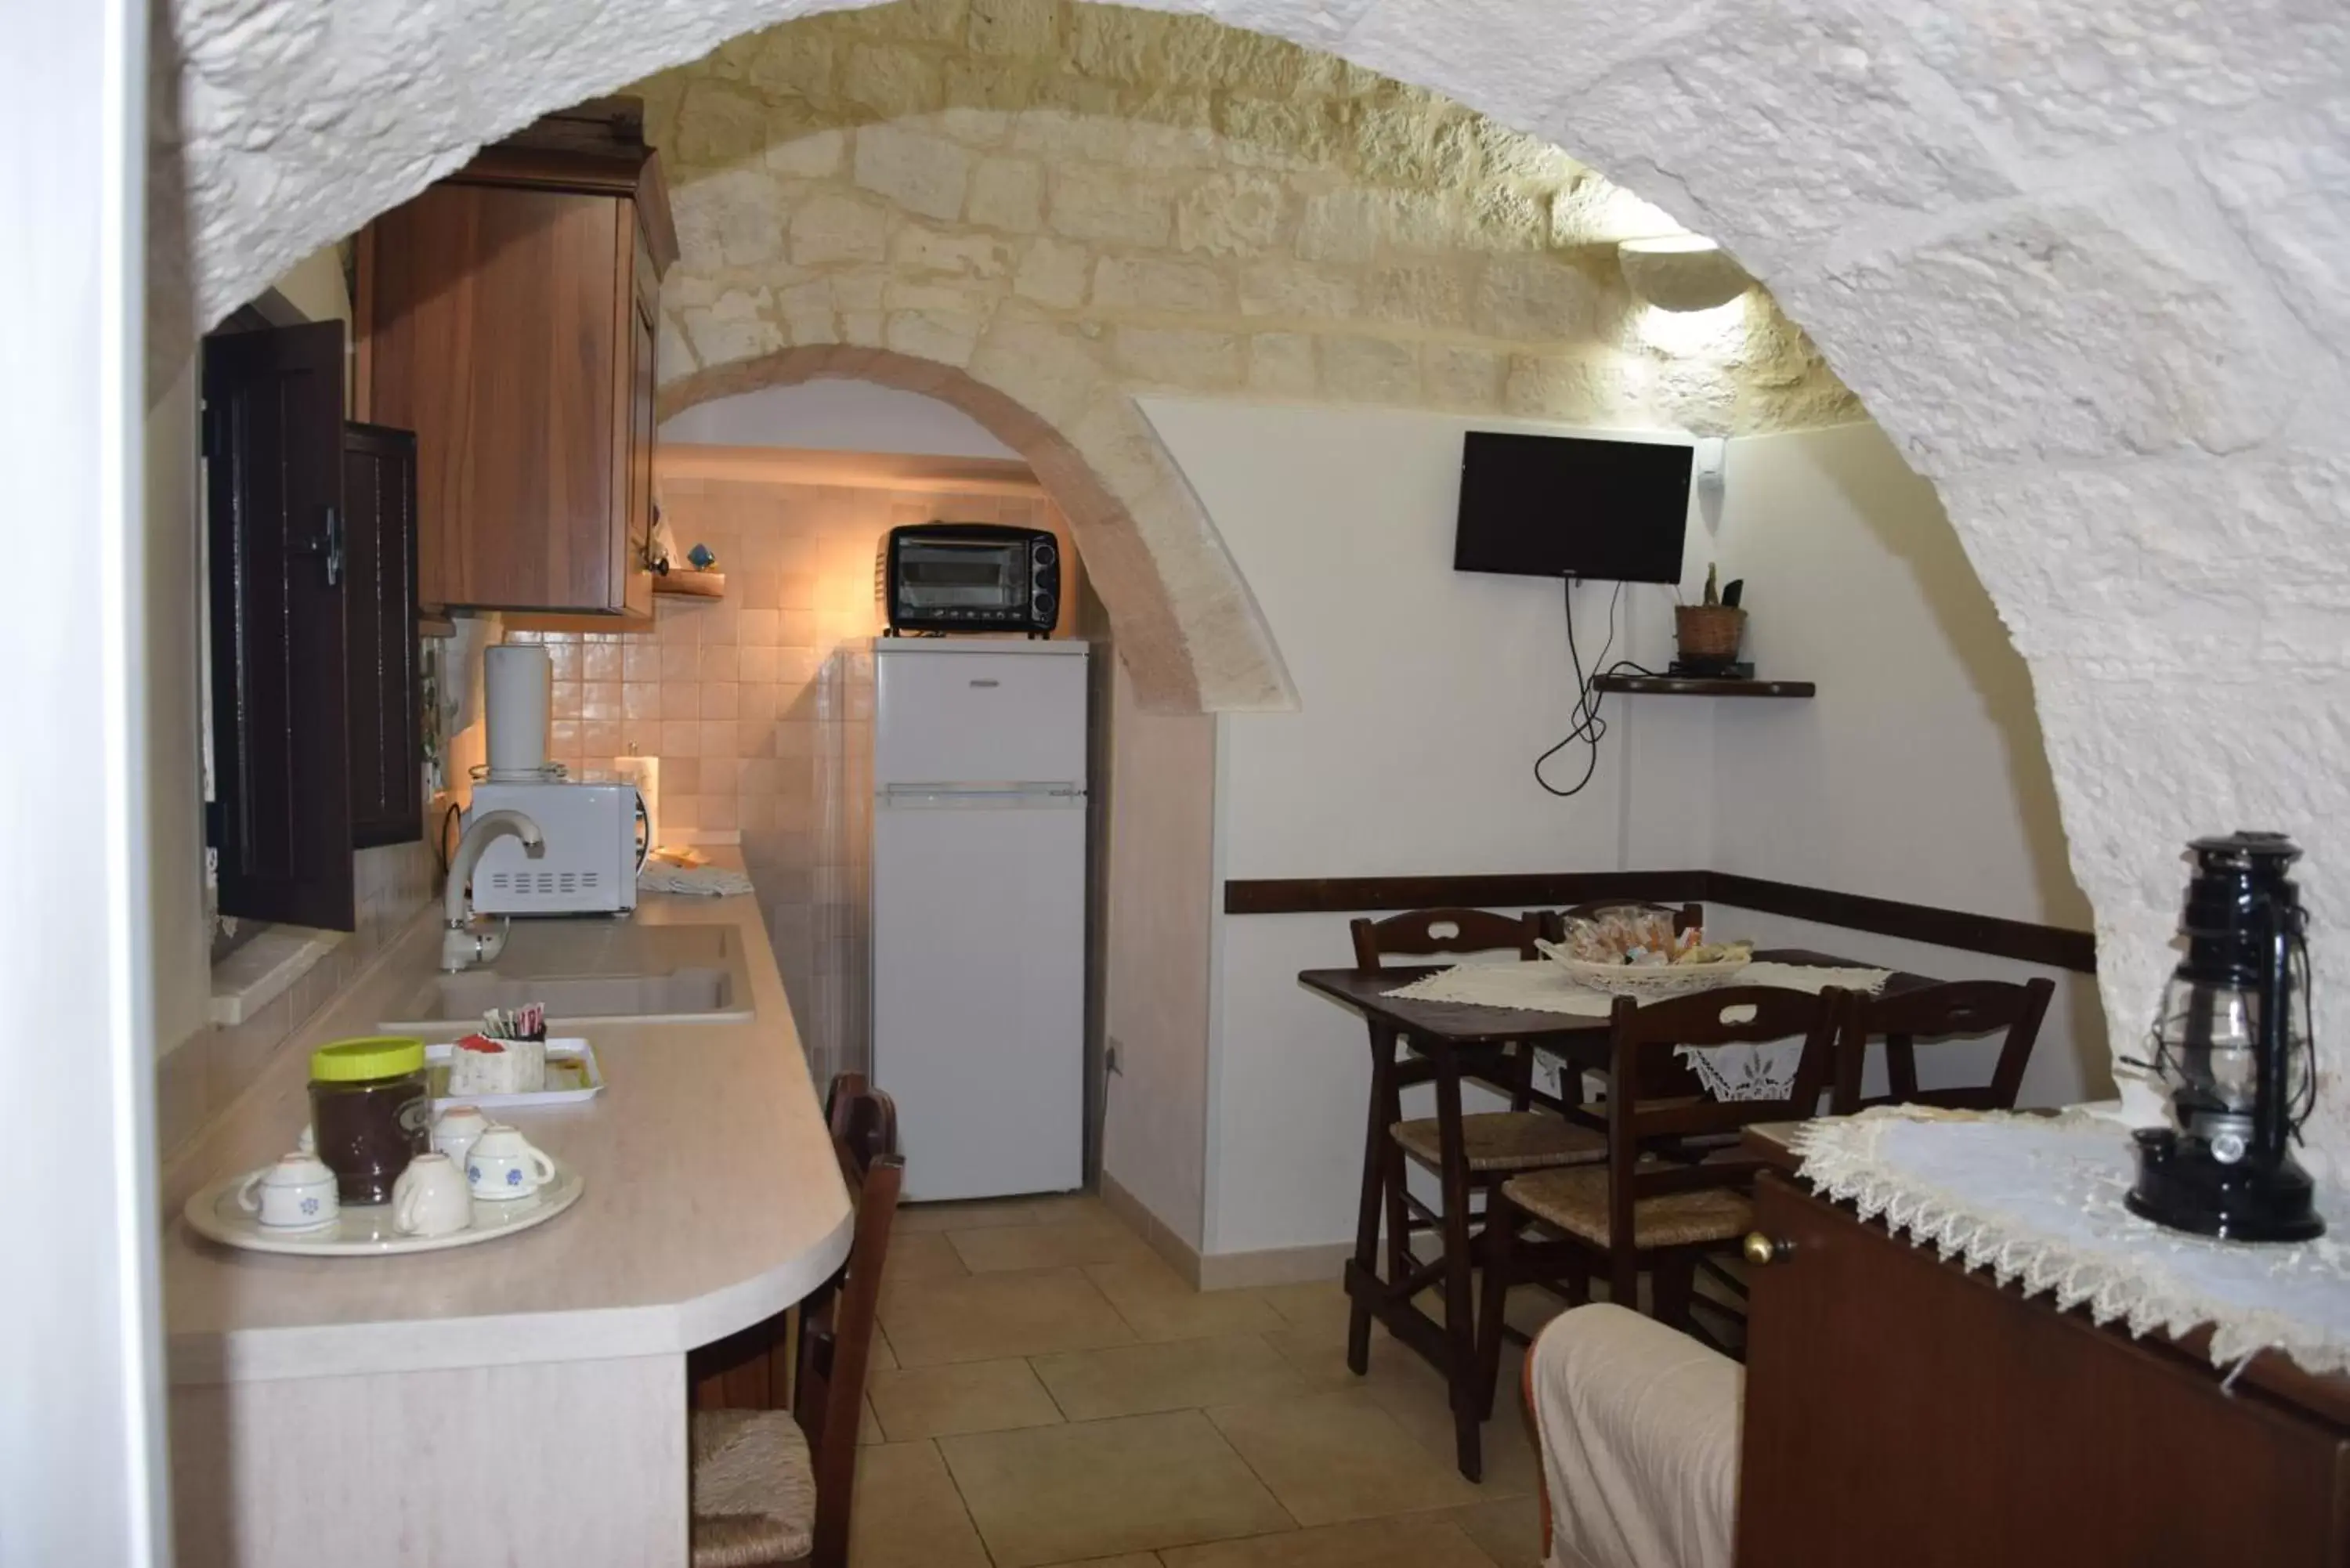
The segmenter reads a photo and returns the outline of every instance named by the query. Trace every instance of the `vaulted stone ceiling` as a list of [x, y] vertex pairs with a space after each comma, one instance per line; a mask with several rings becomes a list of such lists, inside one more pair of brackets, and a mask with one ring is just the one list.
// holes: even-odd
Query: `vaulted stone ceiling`
[[1549, 146], [1432, 94], [1284, 41], [1199, 17], [1055, 0], [907, 0], [797, 20], [732, 41], [705, 58], [640, 83], [675, 190], [686, 256], [670, 281], [665, 383], [793, 346], [883, 347], [964, 367], [1001, 308], [1093, 335], [1105, 376], [1119, 386], [1392, 404], [1729, 433], [1792, 428], [1861, 418], [1858, 405], [1762, 290], [1699, 321], [1644, 309], [1624, 286], [1613, 242], [1677, 229], [1671, 219]]

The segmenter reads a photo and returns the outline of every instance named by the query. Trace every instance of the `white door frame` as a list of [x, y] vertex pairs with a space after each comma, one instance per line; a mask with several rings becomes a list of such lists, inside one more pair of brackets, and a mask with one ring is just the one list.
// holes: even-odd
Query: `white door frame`
[[169, 1561], [161, 1390], [146, 803], [141, 452], [147, 6], [128, 0], [10, 5], [8, 48], [0, 50], [0, 99], [19, 106], [20, 134], [0, 156], [0, 208], [12, 221], [0, 254], [0, 295], [11, 306], [0, 401], [0, 507], [10, 545], [11, 607], [0, 618], [6, 765], [0, 767], [0, 821], [10, 875], [0, 914], [0, 1080], [10, 1085], [0, 1142], [0, 1185], [13, 1223], [0, 1292], [0, 1562], [114, 1567]]

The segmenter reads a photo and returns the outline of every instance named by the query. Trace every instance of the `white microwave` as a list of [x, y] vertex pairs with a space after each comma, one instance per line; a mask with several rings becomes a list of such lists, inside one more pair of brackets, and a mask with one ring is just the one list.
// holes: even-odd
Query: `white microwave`
[[532, 782], [476, 784], [465, 820], [468, 825], [481, 813], [501, 809], [517, 810], [538, 825], [543, 845], [535, 857], [514, 836], [501, 836], [485, 847], [473, 872], [472, 903], [477, 913], [501, 915], [553, 915], [626, 912], [637, 907], [637, 877], [651, 842], [651, 827], [637, 787], [630, 783]]

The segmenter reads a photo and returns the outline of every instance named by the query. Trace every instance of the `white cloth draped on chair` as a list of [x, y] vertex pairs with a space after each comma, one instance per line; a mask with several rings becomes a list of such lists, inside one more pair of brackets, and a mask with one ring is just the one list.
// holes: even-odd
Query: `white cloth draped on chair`
[[1526, 1363], [1526, 1392], [1537, 1427], [1552, 1528], [1547, 1568], [1731, 1568], [1744, 1368], [1694, 1339], [1624, 1307], [1596, 1303], [1570, 1311], [1553, 1320], [1536, 1339]]

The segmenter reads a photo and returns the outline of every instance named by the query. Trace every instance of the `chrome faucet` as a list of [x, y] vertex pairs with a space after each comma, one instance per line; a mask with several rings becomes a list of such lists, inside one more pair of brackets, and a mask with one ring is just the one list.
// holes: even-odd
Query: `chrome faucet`
[[447, 973], [458, 973], [476, 963], [494, 963], [507, 940], [508, 922], [502, 920], [494, 931], [476, 930], [467, 903], [467, 888], [479, 858], [492, 842], [507, 835], [517, 838], [533, 859], [543, 854], [543, 836], [537, 824], [528, 815], [515, 809], [497, 809], [477, 815], [466, 827], [451, 859], [444, 892], [444, 932], [441, 969]]

